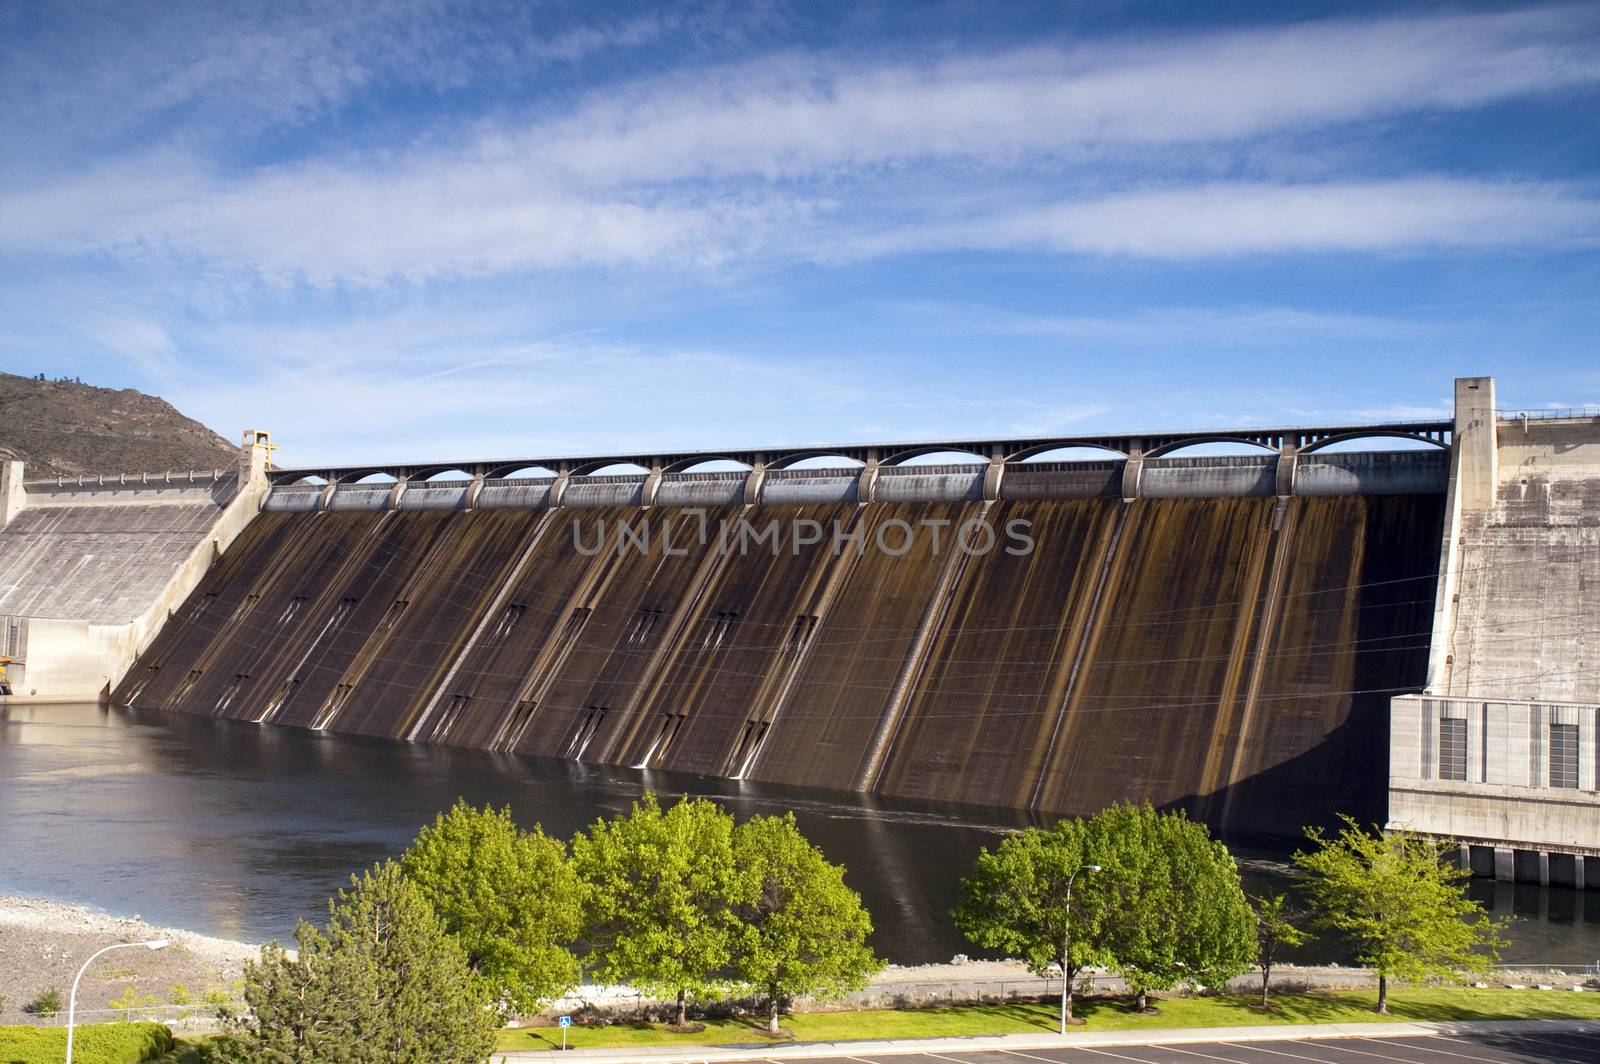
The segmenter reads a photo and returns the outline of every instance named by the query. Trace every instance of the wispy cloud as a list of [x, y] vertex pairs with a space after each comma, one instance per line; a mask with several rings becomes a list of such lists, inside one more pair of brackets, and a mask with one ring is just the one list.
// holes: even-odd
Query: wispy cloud
[[1179, 259], [1207, 256], [1337, 251], [1401, 251], [1440, 248], [1479, 248], [1535, 245], [1547, 248], [1588, 248], [1600, 243], [1600, 199], [1563, 185], [1486, 182], [1466, 179], [1422, 178], [1393, 181], [1298, 184], [1222, 183], [1159, 189], [1003, 211], [992, 216], [907, 226], [841, 246], [838, 253], [864, 255], [943, 247], [1021, 249]]
[[799, 55], [649, 82], [591, 101], [566, 120], [536, 126], [503, 146], [545, 160], [585, 180], [612, 183], [748, 174], [774, 178], [932, 158], [975, 159], [994, 165], [1037, 154], [1079, 153], [1109, 146], [1234, 141], [1287, 131], [1303, 134], [1339, 123], [1431, 110], [1449, 110], [1600, 81], [1600, 18], [1591, 6], [1566, 6], [1506, 13], [1308, 22], [1287, 27], [1174, 37], [1154, 43], [1085, 45], [861, 67], [836, 59]]
[[[1592, 7], [1555, 7], [1505, 14], [1330, 21], [1090, 47], [1062, 47], [868, 65], [796, 52], [740, 66], [682, 72], [592, 93], [563, 117], [491, 121], [466, 142], [450, 137], [239, 170], [188, 146], [157, 147], [13, 189], [0, 200], [13, 247], [70, 255], [101, 254], [195, 262], [277, 282], [369, 284], [587, 267], [698, 269], [747, 260], [822, 262], [951, 247], [1173, 258], [1247, 254], [1510, 246], [1591, 247], [1600, 235], [1600, 200], [1572, 185], [1438, 176], [1298, 182], [1237, 178], [1196, 184], [1180, 162], [1165, 174], [1089, 165], [1094, 152], [1113, 145], [1240, 144], [1289, 130], [1302, 137], [1333, 124], [1477, 104], [1600, 81], [1600, 18]], [[237, 68], [293, 82], [319, 107], [357, 90], [372, 71], [341, 66], [338, 41], [371, 29], [399, 56], [442, 85], [461, 56], [427, 43], [416, 10], [384, 7], [319, 24], [316, 40], [298, 46], [290, 29], [231, 34], [218, 56], [197, 61], [157, 99], [196, 99]], [[597, 39], [540, 45], [568, 52], [647, 35], [660, 27], [635, 24], [584, 30]], [[973, 165], [994, 191], [986, 203], [971, 200]], [[1056, 180], [1042, 181], [1040, 157], [1058, 157]]]

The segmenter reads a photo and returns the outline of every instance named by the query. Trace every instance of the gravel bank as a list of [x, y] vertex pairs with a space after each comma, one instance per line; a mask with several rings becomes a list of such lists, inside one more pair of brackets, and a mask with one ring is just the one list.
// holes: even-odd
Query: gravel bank
[[[58, 988], [64, 1011], [73, 978], [90, 954], [106, 945], [165, 937], [173, 944], [161, 951], [117, 950], [100, 957], [85, 975], [79, 989], [79, 1011], [107, 1008], [130, 989], [142, 1003], [168, 1004], [176, 984], [182, 984], [197, 1001], [206, 991], [220, 989], [235, 997], [244, 962], [257, 956], [258, 945], [209, 937], [178, 929], [155, 927], [139, 919], [115, 917], [86, 908], [47, 901], [0, 895], [0, 1023], [39, 1022], [21, 1011], [43, 988]], [[90, 1011], [87, 1019], [107, 1019]]]

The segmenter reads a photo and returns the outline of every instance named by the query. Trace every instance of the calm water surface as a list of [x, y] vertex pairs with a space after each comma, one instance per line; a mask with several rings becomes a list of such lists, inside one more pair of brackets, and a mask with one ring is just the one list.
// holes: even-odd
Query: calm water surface
[[[717, 797], [739, 817], [793, 809], [805, 833], [847, 871], [875, 919], [875, 946], [887, 959], [904, 964], [943, 961], [970, 948], [947, 920], [959, 881], [978, 851], [1025, 821], [1005, 812], [883, 801], [859, 796], [600, 767], [157, 713], [79, 706], [0, 707], [0, 892], [54, 898], [224, 937], [256, 941], [289, 937], [299, 917], [319, 918], [328, 895], [355, 870], [402, 851], [419, 827], [460, 796], [473, 803], [510, 804], [517, 820], [562, 837], [622, 809], [649, 788], [666, 797], [687, 794]], [[1479, 882], [1473, 888], [1496, 913], [1516, 916], [1506, 961], [1593, 963], [1600, 955], [1600, 893]], [[1285, 854], [1241, 852], [1251, 890], [1284, 889]], [[1338, 959], [1336, 948], [1322, 944], [1302, 959]]]

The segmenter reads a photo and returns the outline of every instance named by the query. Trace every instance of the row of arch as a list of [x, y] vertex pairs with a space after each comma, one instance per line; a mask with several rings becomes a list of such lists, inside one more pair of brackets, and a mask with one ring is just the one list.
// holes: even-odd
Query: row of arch
[[[1029, 444], [1007, 453], [997, 444], [926, 444], [880, 454], [885, 448], [808, 449], [786, 452], [730, 452], [651, 457], [643, 456], [488, 463], [353, 467], [331, 470], [282, 469], [269, 473], [272, 483], [393, 483], [403, 477], [411, 484], [481, 477], [492, 479], [593, 476], [704, 472], [750, 472], [759, 462], [766, 470], [859, 468], [875, 458], [879, 466], [1002, 462], [1008, 464], [1118, 460], [1137, 452], [1144, 459], [1172, 457], [1186, 451], [1196, 454], [1282, 454], [1287, 440], [1300, 453], [1395, 449], [1392, 442], [1401, 441], [1413, 449], [1448, 449], [1451, 424], [1440, 423], [1403, 428], [1381, 427], [1271, 435], [1222, 433], [1153, 439], [1149, 449], [1139, 449], [1129, 440], [1051, 440]], [[654, 471], [641, 462], [660, 462]]]

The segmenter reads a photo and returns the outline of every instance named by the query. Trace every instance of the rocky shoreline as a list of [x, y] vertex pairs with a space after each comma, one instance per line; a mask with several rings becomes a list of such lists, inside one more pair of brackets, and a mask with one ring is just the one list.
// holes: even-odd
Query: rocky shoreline
[[117, 950], [98, 959], [80, 982], [78, 1008], [86, 1020], [117, 1018], [112, 1001], [137, 1004], [139, 1011], [186, 1002], [198, 1012], [213, 1011], [204, 1002], [205, 997], [236, 999], [244, 962], [257, 956], [257, 945], [201, 935], [183, 929], [156, 927], [136, 917], [117, 917], [80, 906], [16, 896], [0, 896], [0, 1023], [39, 1023], [41, 1018], [22, 1011], [42, 991], [53, 988], [59, 992], [63, 1021], [70, 987], [81, 965], [96, 950], [114, 943], [166, 938], [173, 944], [161, 951]]

